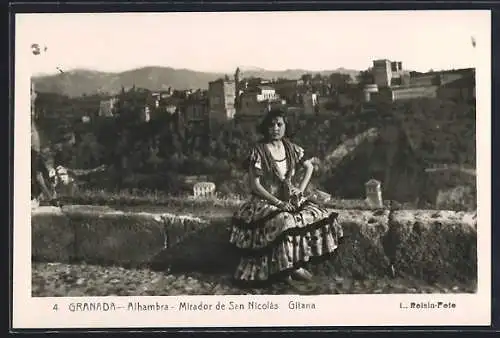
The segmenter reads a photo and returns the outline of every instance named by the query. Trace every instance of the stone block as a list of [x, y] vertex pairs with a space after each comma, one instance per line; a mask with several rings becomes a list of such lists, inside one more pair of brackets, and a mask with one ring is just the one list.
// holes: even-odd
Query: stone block
[[195, 217], [186, 215], [178, 215], [165, 213], [157, 216], [157, 218], [163, 223], [166, 235], [166, 247], [170, 247], [175, 245], [183, 241], [187, 237], [193, 233], [198, 231], [209, 225], [210, 221], [203, 219], [199, 217]]
[[62, 212], [59, 208], [51, 207], [40, 207], [32, 211], [31, 218], [32, 259], [36, 261], [53, 262], [68, 262], [74, 255], [75, 251], [75, 234], [74, 229], [69, 220]]
[[164, 248], [166, 244], [166, 239], [163, 222], [153, 215], [116, 212], [108, 212], [100, 213], [82, 211], [71, 213], [70, 218], [75, 230], [76, 258], [89, 264], [118, 265], [133, 267], [143, 265]]
[[451, 280], [468, 281], [477, 279], [477, 233], [476, 229], [477, 221], [474, 217], [474, 213], [464, 212], [425, 210], [415, 210], [413, 211], [394, 211], [390, 221], [390, 230], [388, 234], [386, 251], [389, 257], [393, 262], [397, 272], [414, 276], [432, 282]]
[[229, 242], [229, 233], [230, 219], [226, 217], [220, 217], [218, 218], [213, 218], [209, 221], [200, 219], [185, 219], [182, 223], [179, 218], [173, 218], [167, 221], [166, 226], [168, 236], [171, 238], [170, 245], [150, 261], [150, 268], [157, 270], [168, 270], [178, 272], [196, 272], [217, 273], [222, 272], [227, 273], [231, 273], [235, 267], [234, 260]]
[[388, 230], [388, 222], [389, 210], [382, 210], [333, 210], [339, 213], [338, 220], [343, 227], [344, 237], [338, 248], [336, 253], [329, 259], [319, 264], [312, 264], [308, 267], [316, 274], [323, 275], [338, 275], [351, 276], [357, 278], [362, 278], [371, 275], [385, 275], [389, 267], [389, 262], [385, 253], [383, 243], [383, 239]]

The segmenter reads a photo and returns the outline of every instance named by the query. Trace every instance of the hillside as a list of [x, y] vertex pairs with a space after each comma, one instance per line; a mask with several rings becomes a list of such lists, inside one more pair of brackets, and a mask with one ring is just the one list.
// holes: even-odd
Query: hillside
[[317, 71], [301, 69], [290, 69], [279, 71], [268, 70], [260, 68], [254, 67], [240, 67], [241, 72], [243, 77], [258, 77], [270, 79], [276, 78], [298, 79], [304, 74], [310, 74], [314, 75], [318, 73], [322, 75], [322, 76], [326, 76], [332, 73], [337, 73], [348, 74], [354, 80], [359, 73], [359, 71], [350, 69], [340, 68], [333, 70], [325, 70]]
[[158, 67], [146, 67], [118, 73], [110, 73], [86, 70], [74, 70], [60, 74], [33, 78], [39, 92], [52, 92], [67, 95], [71, 97], [81, 96], [84, 94], [90, 95], [98, 92], [104, 92], [112, 94], [120, 91], [122, 87], [129, 88], [134, 86], [151, 90], [165, 90], [171, 87], [179, 90], [193, 88], [208, 88], [208, 82], [217, 79], [224, 74], [198, 72], [185, 69], [178, 69]]
[[[195, 71], [187, 69], [176, 69], [168, 67], [145, 67], [118, 73], [111, 73], [88, 70], [73, 70], [59, 74], [34, 77], [34, 81], [38, 91], [63, 94], [72, 97], [82, 96], [84, 94], [89, 95], [101, 92], [113, 94], [119, 92], [122, 87], [129, 88], [133, 86], [154, 90], [164, 90], [170, 87], [181, 90], [186, 89], [207, 89], [209, 82], [226, 75], [221, 73], [212, 73]], [[270, 71], [263, 69], [252, 68], [247, 70], [243, 69], [243, 77], [259, 77], [271, 79], [276, 78], [285, 78], [296, 79], [306, 73], [316, 74], [318, 72], [298, 69], [279, 71]], [[335, 72], [341, 72], [355, 76], [358, 71], [339, 68], [341, 69], [319, 72], [323, 74], [329, 74]], [[226, 74], [231, 77], [231, 73]]]

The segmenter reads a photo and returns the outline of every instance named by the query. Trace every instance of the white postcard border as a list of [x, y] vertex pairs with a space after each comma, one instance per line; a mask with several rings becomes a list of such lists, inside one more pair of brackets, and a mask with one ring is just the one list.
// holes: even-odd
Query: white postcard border
[[[16, 25], [15, 77], [14, 180], [13, 273], [13, 328], [127, 328], [150, 327], [218, 327], [281, 326], [367, 326], [452, 325], [490, 325], [491, 309], [491, 192], [491, 160], [491, 17], [489, 11], [480, 11], [479, 15], [484, 15], [485, 24], [477, 41], [477, 118], [476, 122], [478, 190], [478, 219], [477, 237], [478, 257], [478, 292], [474, 294], [414, 294], [293, 296], [289, 295], [271, 296], [210, 296], [154, 297], [57, 297], [31, 298], [31, 242], [29, 180], [30, 174], [29, 125], [30, 60], [29, 56], [30, 30], [37, 28], [30, 27], [24, 19], [22, 25]], [[70, 311], [83, 302], [102, 302], [126, 307], [130, 301], [145, 304], [165, 304], [172, 308], [166, 311], [134, 312], [123, 310], [96, 312]], [[244, 305], [251, 301], [278, 304], [280, 310], [220, 310], [214, 309], [219, 302], [229, 306], [231, 301]], [[406, 309], [400, 308], [413, 302], [437, 302], [457, 304], [455, 308], [426, 310]], [[212, 311], [182, 311], [178, 310], [180, 302], [212, 304]], [[303, 310], [289, 310], [289, 301], [296, 301], [315, 304], [315, 309]], [[53, 310], [55, 303], [59, 310]]]

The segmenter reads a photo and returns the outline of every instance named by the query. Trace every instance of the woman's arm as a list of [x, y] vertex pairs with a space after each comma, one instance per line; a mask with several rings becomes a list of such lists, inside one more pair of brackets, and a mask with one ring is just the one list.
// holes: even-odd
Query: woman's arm
[[312, 176], [314, 169], [314, 167], [311, 161], [309, 160], [303, 162], [303, 167], [304, 167], [306, 171], [301, 182], [299, 186], [299, 190], [302, 192], [304, 192], [308, 185]]
[[270, 203], [276, 206], [278, 206], [285, 203], [270, 193], [264, 188], [260, 182], [260, 180], [259, 176], [255, 175], [255, 172], [251, 169], [249, 173], [250, 177], [250, 183], [252, 191], [258, 195], [265, 199]]

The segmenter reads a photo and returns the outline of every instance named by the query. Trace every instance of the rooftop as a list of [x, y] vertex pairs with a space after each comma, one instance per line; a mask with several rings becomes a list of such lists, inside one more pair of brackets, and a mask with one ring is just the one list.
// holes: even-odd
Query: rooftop
[[407, 85], [395, 85], [390, 87], [392, 91], [393, 90], [399, 90], [416, 89], [421, 89], [434, 87], [438, 87], [437, 85], [433, 85], [415, 84], [409, 84]]
[[423, 72], [416, 72], [414, 71], [410, 72], [414, 77], [418, 77], [435, 75], [446, 74], [465, 74], [463, 75], [471, 74], [475, 74], [475, 68], [463, 68], [459, 69], [444, 70], [436, 71], [432, 71], [421, 73]]
[[216, 83], [234, 83], [236, 82], [232, 79], [228, 79], [220, 78], [219, 79], [212, 81], [209, 82], [209, 84]]

